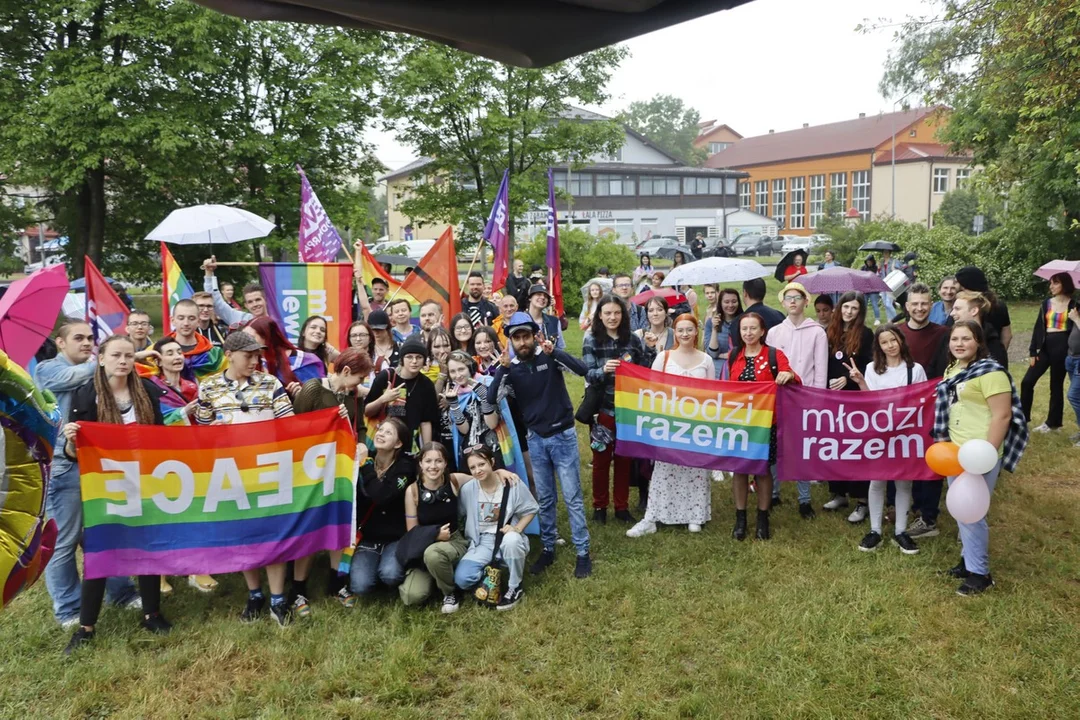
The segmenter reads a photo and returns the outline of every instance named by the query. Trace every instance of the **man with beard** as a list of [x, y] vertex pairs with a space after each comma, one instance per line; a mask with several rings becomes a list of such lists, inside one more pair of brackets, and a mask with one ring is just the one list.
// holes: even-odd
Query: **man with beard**
[[484, 325], [490, 325], [492, 320], [500, 313], [494, 304], [484, 298], [485, 285], [482, 273], [474, 270], [469, 273], [466, 284], [467, 290], [467, 295], [462, 302], [462, 311], [467, 314], [475, 328]]

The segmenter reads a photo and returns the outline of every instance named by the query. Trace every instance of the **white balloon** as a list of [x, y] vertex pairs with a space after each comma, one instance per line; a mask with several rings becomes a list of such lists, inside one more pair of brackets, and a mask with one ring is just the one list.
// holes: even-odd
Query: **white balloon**
[[990, 492], [987, 484], [983, 476], [964, 471], [949, 484], [946, 497], [946, 505], [950, 513], [958, 522], [968, 524], [978, 522], [986, 516], [990, 506]]
[[998, 461], [998, 452], [990, 442], [980, 439], [973, 439], [965, 442], [960, 446], [958, 457], [959, 463], [966, 472], [978, 475], [983, 475], [990, 472], [996, 465]]

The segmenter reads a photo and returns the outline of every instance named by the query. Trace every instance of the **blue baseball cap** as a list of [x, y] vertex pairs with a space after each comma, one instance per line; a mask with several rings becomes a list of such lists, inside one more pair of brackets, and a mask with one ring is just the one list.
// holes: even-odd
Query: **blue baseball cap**
[[539, 326], [534, 322], [529, 314], [525, 312], [518, 311], [513, 314], [509, 320], [504, 326], [504, 335], [509, 338], [518, 331], [527, 330], [536, 334], [539, 330]]

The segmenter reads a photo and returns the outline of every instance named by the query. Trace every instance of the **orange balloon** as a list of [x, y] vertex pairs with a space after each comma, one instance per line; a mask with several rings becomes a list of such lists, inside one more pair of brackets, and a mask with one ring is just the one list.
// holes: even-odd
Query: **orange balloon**
[[941, 476], [957, 476], [964, 471], [958, 460], [959, 446], [952, 442], [936, 442], [928, 448], [925, 455], [926, 462], [930, 469]]

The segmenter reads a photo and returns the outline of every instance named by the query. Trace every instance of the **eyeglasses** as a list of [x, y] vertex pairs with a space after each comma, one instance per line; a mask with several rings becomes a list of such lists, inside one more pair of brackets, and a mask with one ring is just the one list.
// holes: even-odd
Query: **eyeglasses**
[[783, 297], [784, 302], [791, 302], [801, 300], [805, 297], [800, 294], [798, 295], [787, 295]]
[[149, 327], [152, 323], [145, 321], [130, 321], [126, 324], [131, 327]]
[[200, 310], [212, 310], [214, 306], [211, 304], [197, 304], [197, 308]]
[[621, 282], [614, 285], [614, 287], [621, 288], [625, 288], [632, 287], [632, 284], [630, 283]]

